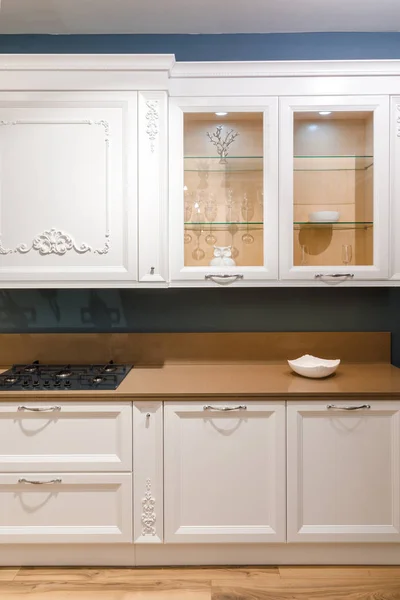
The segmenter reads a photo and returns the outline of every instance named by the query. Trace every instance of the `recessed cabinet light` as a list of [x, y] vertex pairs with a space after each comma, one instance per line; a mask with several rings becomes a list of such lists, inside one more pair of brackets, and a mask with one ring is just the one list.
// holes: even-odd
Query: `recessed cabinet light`
[[225, 116], [229, 113], [225, 112], [216, 112], [215, 115], [218, 116]]
[[331, 111], [319, 111], [319, 115], [324, 116], [330, 115], [333, 112]]

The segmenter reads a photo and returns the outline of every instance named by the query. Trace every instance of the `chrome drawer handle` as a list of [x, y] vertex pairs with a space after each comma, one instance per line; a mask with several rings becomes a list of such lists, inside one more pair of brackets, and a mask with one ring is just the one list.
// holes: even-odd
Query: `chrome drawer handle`
[[227, 406], [223, 407], [209, 405], [205, 405], [202, 410], [210, 410], [221, 411], [225, 412], [228, 411], [243, 410], [247, 410], [247, 406], [243, 405], [240, 405], [231, 407]]
[[25, 478], [20, 478], [18, 481], [19, 484], [25, 483], [24, 484], [40, 485], [49, 484], [57, 484], [62, 483], [62, 479], [61, 478], [57, 478], [52, 480], [47, 481], [29, 480]]
[[[211, 280], [215, 283], [222, 285], [228, 285], [235, 282], [240, 279], [244, 279], [244, 275], [239, 273], [240, 274], [231, 274], [225, 273], [223, 274], [206, 274], [205, 276], [205, 280]], [[218, 281], [218, 279], [222, 280], [224, 281]]]
[[336, 278], [354, 278], [354, 273], [327, 273], [325, 274], [323, 273], [322, 273], [315, 274], [314, 278], [320, 279], [325, 277]]
[[22, 411], [27, 410], [25, 411], [42, 412], [52, 412], [59, 411], [61, 410], [61, 406], [39, 407], [30, 407], [22, 405], [18, 407], [18, 411]]
[[331, 404], [329, 404], [328, 406], [327, 404], [327, 409], [346, 410], [346, 411], [359, 410], [365, 409], [369, 409], [372, 407], [368, 404], [365, 404], [357, 406], [343, 406]]

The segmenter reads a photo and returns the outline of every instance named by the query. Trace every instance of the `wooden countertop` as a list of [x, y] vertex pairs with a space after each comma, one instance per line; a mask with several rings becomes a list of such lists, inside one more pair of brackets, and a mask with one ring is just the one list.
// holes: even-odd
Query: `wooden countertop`
[[372, 364], [342, 364], [336, 374], [326, 379], [308, 379], [294, 374], [286, 364], [230, 364], [168, 365], [157, 367], [137, 367], [132, 369], [116, 391], [84, 391], [50, 392], [32, 391], [0, 392], [0, 401], [8, 401], [22, 397], [49, 399], [55, 397], [67, 400], [86, 399], [143, 399], [147, 398], [184, 399], [205, 396], [224, 397], [283, 397], [289, 399], [305, 397], [317, 399], [321, 396], [372, 397], [379, 399], [400, 398], [400, 369], [386, 363]]

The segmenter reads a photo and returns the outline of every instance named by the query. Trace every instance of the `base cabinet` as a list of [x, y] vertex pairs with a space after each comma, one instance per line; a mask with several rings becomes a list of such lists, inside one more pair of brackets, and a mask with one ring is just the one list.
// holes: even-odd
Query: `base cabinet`
[[206, 401], [176, 402], [165, 402], [165, 430], [164, 462], [165, 468], [164, 497], [165, 543], [270, 542], [285, 542], [285, 402], [241, 401], [228, 401], [207, 399]]
[[30, 473], [28, 474], [0, 474], [0, 543], [111, 543], [132, 541], [132, 474], [88, 474]]
[[339, 400], [334, 402], [313, 400], [308, 403], [298, 402], [287, 402], [288, 477], [288, 542], [400, 542], [400, 456], [399, 449], [400, 427], [400, 402]]

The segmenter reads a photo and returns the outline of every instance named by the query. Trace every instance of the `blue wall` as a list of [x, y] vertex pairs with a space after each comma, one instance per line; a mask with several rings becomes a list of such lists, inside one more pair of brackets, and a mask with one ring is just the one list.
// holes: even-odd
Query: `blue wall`
[[302, 33], [300, 34], [259, 34], [205, 35], [0, 35], [0, 53], [168, 53], [175, 54], [178, 61], [245, 60], [314, 60], [337, 59], [400, 59], [400, 33]]
[[[335, 330], [342, 331], [392, 331], [392, 362], [400, 367], [400, 289], [370, 288], [351, 289], [334, 287], [317, 289], [297, 288], [216, 289], [130, 290], [0, 290], [0, 332], [52, 332], [81, 331], [98, 332], [119, 331], [163, 332], [174, 331], [313, 331]], [[179, 61], [224, 60], [255, 60], [400, 59], [400, 33], [319, 33], [314, 34], [208, 35], [119, 35], [58, 36], [50, 35], [26, 36], [6, 35], [0, 36], [0, 53], [173, 53]]]

